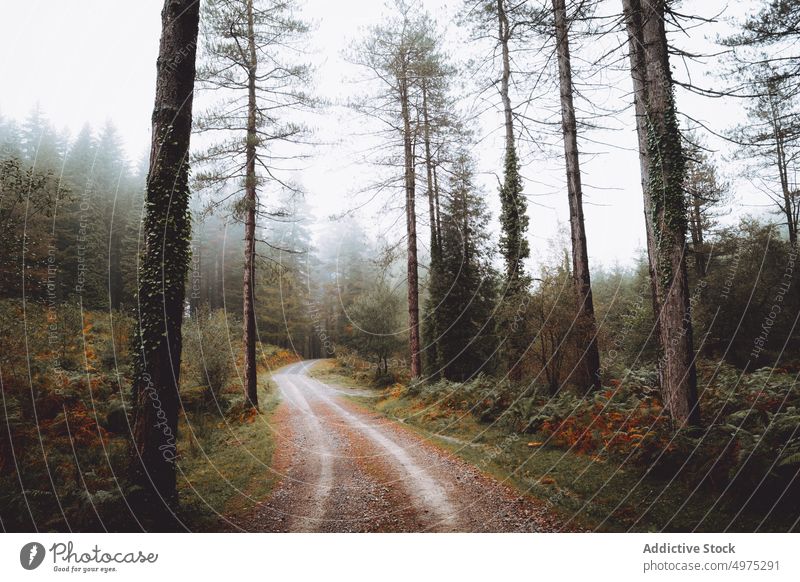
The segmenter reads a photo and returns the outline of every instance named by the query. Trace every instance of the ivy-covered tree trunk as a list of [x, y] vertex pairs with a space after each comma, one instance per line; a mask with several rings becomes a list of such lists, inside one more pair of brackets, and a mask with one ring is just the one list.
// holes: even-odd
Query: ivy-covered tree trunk
[[134, 421], [131, 476], [141, 493], [139, 508], [152, 514], [158, 528], [171, 528], [172, 512], [177, 502], [175, 463], [178, 419], [182, 316], [189, 257], [190, 231], [188, 172], [189, 145], [192, 126], [192, 99], [195, 76], [195, 58], [200, 4], [195, 0], [165, 0], [162, 16], [162, 31], [157, 68], [156, 98], [152, 119], [152, 138], [143, 229], [143, 247], [139, 270], [138, 304], [139, 314], [135, 378], [133, 387]]
[[529, 255], [529, 246], [525, 235], [528, 224], [526, 202], [522, 192], [522, 184], [514, 135], [513, 114], [509, 93], [510, 67], [508, 21], [503, 10], [503, 0], [498, 0], [498, 9], [500, 16], [500, 35], [502, 46], [502, 57], [503, 67], [500, 90], [504, 113], [505, 139], [505, 149], [503, 183], [501, 189], [501, 229], [500, 248], [505, 260], [508, 291], [513, 297], [520, 291], [524, 281], [524, 261]]
[[399, 80], [399, 93], [403, 126], [404, 158], [405, 203], [407, 231], [407, 285], [409, 336], [410, 360], [410, 372], [412, 379], [420, 376], [422, 371], [419, 314], [418, 270], [415, 201], [415, 181], [414, 158], [409, 100], [409, 86], [408, 71], [402, 71]]
[[565, 0], [553, 0], [558, 60], [562, 122], [570, 215], [572, 258], [572, 272], [577, 302], [577, 325], [579, 341], [579, 350], [583, 350], [581, 360], [583, 376], [579, 381], [589, 390], [601, 387], [600, 360], [594, 311], [582, 201], [582, 189], [577, 138], [577, 129], [574, 105], [567, 17], [565, 5]]
[[647, 178], [644, 195], [650, 255], [657, 312], [660, 351], [659, 368], [664, 403], [672, 418], [679, 424], [699, 424], [699, 417], [688, 279], [686, 261], [686, 240], [687, 218], [686, 199], [683, 191], [685, 164], [677, 121], [664, 21], [666, 0], [623, 0], [630, 29], [637, 28], [629, 43], [635, 46], [644, 69], [636, 73], [643, 78], [644, 117], [637, 118], [641, 146], [643, 132], [646, 136]]
[[256, 151], [257, 140], [256, 115], [257, 106], [256, 99], [257, 61], [254, 27], [253, 5], [252, 0], [247, 1], [247, 36], [249, 61], [248, 78], [248, 107], [246, 157], [245, 198], [245, 251], [243, 281], [243, 339], [245, 356], [244, 369], [244, 387], [246, 404], [258, 408], [256, 351], [256, 319], [254, 305], [255, 265], [255, 239], [257, 198]]
[[512, 379], [519, 379], [521, 374], [521, 362], [528, 347], [528, 338], [522, 325], [529, 281], [524, 271], [524, 260], [531, 254], [526, 236], [528, 222], [526, 201], [523, 194], [514, 134], [513, 113], [509, 91], [511, 71], [509, 42], [511, 37], [510, 25], [506, 11], [506, 0], [497, 0], [498, 34], [502, 59], [500, 94], [503, 106], [505, 133], [505, 148], [503, 182], [500, 189], [501, 205], [501, 221], [500, 250], [505, 262], [505, 280], [504, 305], [498, 318], [498, 334], [506, 338], [502, 349], [505, 355], [506, 367]]

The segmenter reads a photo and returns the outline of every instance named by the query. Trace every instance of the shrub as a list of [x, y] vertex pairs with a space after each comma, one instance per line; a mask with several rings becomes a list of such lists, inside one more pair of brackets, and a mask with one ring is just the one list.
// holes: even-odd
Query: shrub
[[266, 344], [261, 344], [258, 351], [259, 363], [263, 364], [269, 371], [303, 359], [297, 353], [277, 346]]
[[134, 328], [135, 322], [132, 317], [121, 312], [114, 312], [110, 315], [105, 315], [95, 321], [95, 328], [99, 333], [96, 350], [98, 359], [103, 369], [127, 372], [131, 362], [130, 349], [130, 339]]
[[209, 400], [217, 401], [234, 373], [235, 362], [230, 343], [228, 318], [223, 310], [199, 310], [185, 324], [183, 330], [183, 351], [182, 360], [186, 363], [189, 380], [196, 385], [205, 386]]

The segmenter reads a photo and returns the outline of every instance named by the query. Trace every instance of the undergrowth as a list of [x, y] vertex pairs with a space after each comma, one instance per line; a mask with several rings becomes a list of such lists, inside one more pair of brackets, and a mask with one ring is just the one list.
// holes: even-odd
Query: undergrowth
[[[565, 390], [553, 396], [543, 388], [522, 388], [482, 375], [462, 384], [445, 381], [397, 383], [379, 391], [379, 398], [367, 399], [362, 403], [405, 423], [487, 471], [540, 498], [575, 521], [600, 530], [733, 531], [785, 531], [797, 528], [800, 460], [800, 396], [796, 376], [783, 370], [763, 369], [743, 375], [734, 368], [703, 363], [699, 366], [703, 429], [674, 427], [661, 407], [654, 369], [631, 370], [587, 398]], [[328, 381], [353, 380], [353, 365], [343, 366], [332, 360], [318, 366], [315, 373]]]

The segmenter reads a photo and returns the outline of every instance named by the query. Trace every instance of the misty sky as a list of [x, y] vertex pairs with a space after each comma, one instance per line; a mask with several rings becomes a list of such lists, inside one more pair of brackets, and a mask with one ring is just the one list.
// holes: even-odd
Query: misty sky
[[[68, 128], [74, 135], [86, 121], [98, 128], [111, 119], [123, 137], [132, 162], [147, 150], [153, 102], [161, 4], [159, 0], [114, 1], [106, 0], [0, 0], [0, 80], [0, 114], [21, 120], [37, 102], [57, 128]], [[316, 67], [315, 92], [333, 104], [307, 120], [319, 144], [295, 176], [306, 187], [308, 201], [318, 222], [349, 208], [361, 207], [360, 216], [377, 229], [386, 228], [396, 220], [391, 207], [385, 210], [383, 201], [366, 203], [366, 195], [360, 192], [376, 171], [360, 161], [363, 145], [358, 139], [364, 122], [338, 104], [363, 89], [354, 81], [362, 73], [343, 59], [343, 51], [370, 25], [379, 22], [383, 8], [379, 0], [306, 0], [303, 13], [315, 24], [308, 60]], [[630, 263], [644, 245], [644, 223], [632, 109], [628, 108], [606, 123], [610, 130], [590, 132], [581, 142], [589, 251], [593, 267]], [[533, 259], [548, 251], [548, 242], [568, 220], [561, 142], [553, 142], [557, 147], [525, 148], [523, 173], [531, 220], [530, 235]], [[476, 152], [489, 207], [496, 219], [499, 209], [496, 172], [501, 168], [500, 114], [485, 106], [486, 111], [474, 124], [481, 139]], [[721, 132], [743, 120], [741, 104], [678, 93], [678, 108]], [[760, 213], [768, 200], [736, 177], [737, 164], [726, 162], [732, 152], [722, 140], [710, 137], [707, 144], [720, 152], [719, 164], [724, 176], [734, 180], [738, 197], [731, 220], [742, 213]], [[449, 51], [460, 58], [470, 54], [453, 22], [460, 1], [425, 0], [424, 5], [446, 29]], [[714, 74], [721, 66], [713, 60], [704, 65], [673, 62], [677, 77], [708, 86], [721, 86]], [[617, 109], [629, 103], [630, 80], [624, 71], [610, 72], [604, 79], [615, 87], [603, 94], [604, 106]], [[708, 40], [730, 30], [725, 23], [693, 29], [691, 38], [676, 38], [682, 48], [712, 52], [717, 50]], [[542, 105], [532, 105], [525, 113], [533, 119], [551, 117], [558, 104], [557, 95], [547, 94]], [[684, 9], [702, 6], [703, 16], [713, 16], [725, 3], [719, 0], [683, 3]], [[578, 68], [591, 58], [592, 48], [576, 47], [573, 55]], [[748, 3], [736, 2], [725, 17], [740, 17]], [[618, 2], [611, 0], [603, 10], [617, 10]]]

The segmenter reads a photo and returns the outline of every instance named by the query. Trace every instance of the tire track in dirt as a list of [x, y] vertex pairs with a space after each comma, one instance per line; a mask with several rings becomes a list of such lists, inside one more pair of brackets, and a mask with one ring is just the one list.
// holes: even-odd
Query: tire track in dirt
[[243, 518], [234, 520], [247, 531], [318, 531], [337, 532], [360, 531], [559, 531], [562, 522], [544, 503], [521, 494], [399, 424], [362, 408], [344, 396], [345, 391], [308, 377], [307, 372], [314, 360], [288, 366], [273, 376], [283, 398], [274, 418], [277, 441], [273, 469], [281, 478], [273, 493]]

